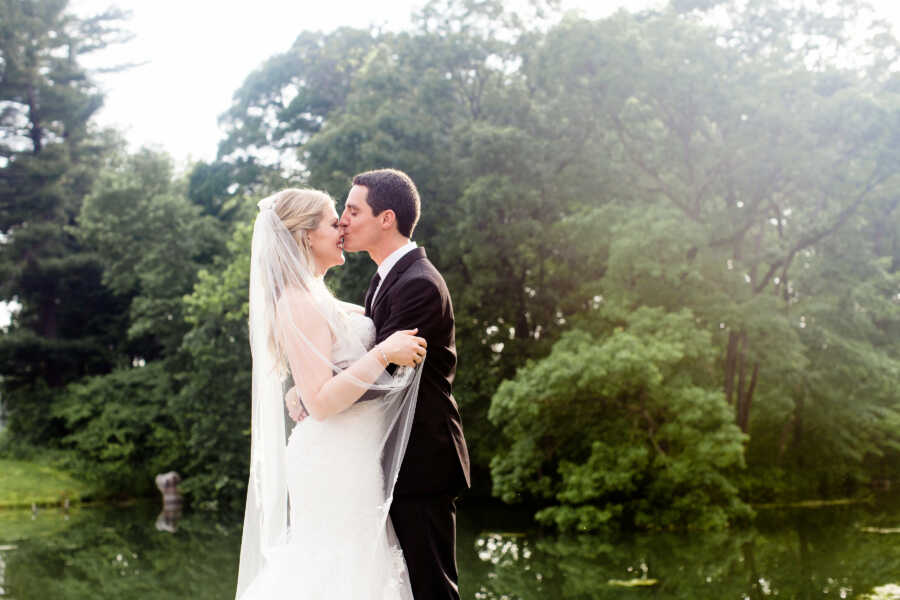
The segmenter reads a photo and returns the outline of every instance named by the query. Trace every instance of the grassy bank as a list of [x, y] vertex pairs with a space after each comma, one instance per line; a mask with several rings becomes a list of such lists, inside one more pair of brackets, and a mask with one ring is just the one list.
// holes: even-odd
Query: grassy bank
[[33, 503], [40, 506], [61, 504], [66, 498], [73, 502], [95, 496], [95, 490], [92, 486], [79, 480], [70, 474], [48, 465], [29, 461], [0, 458], [0, 508], [30, 507]]

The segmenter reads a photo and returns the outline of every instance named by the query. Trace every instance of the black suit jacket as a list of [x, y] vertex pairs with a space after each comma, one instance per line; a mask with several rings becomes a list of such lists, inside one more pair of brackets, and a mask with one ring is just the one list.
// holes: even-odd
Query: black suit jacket
[[457, 405], [451, 390], [457, 362], [455, 342], [454, 316], [449, 292], [442, 276], [427, 258], [423, 248], [416, 248], [402, 257], [384, 279], [372, 305], [370, 315], [376, 327], [376, 343], [380, 343], [396, 331], [418, 328], [418, 335], [427, 339], [427, 349], [410, 438], [395, 488], [396, 495], [457, 494], [470, 486], [469, 458]]

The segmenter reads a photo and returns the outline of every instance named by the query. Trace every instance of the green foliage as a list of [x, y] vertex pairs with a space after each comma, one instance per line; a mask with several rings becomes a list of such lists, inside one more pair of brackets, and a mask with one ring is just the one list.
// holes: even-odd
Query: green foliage
[[273, 173], [256, 164], [251, 159], [241, 158], [232, 162], [218, 161], [208, 164], [202, 161], [194, 165], [187, 179], [187, 196], [191, 203], [201, 207], [203, 213], [229, 223], [241, 217], [241, 203], [244, 199], [243, 193], [251, 193], [259, 189], [260, 182], [275, 177]]
[[[291, 150], [287, 140], [300, 141], [298, 155], [310, 183], [342, 197], [353, 172], [388, 165], [410, 172], [423, 194], [423, 218], [415, 234], [446, 277], [455, 301], [460, 368], [455, 386], [477, 472], [504, 450], [504, 439], [487, 417], [494, 391], [530, 360], [541, 359], [565, 331], [581, 328], [605, 339], [611, 332], [595, 322], [593, 310], [604, 303], [621, 307], [618, 321], [645, 305], [676, 313], [687, 307], [709, 339], [711, 367], [693, 370], [692, 383], [710, 393], [724, 392], [722, 408], [748, 437], [749, 475], [726, 477], [753, 486], [772, 471], [785, 474], [752, 493], [843, 493], [874, 478], [893, 478], [896, 453], [891, 428], [899, 401], [896, 392], [879, 383], [873, 393], [857, 394], [849, 376], [822, 359], [813, 331], [852, 337], [824, 348], [835, 361], [892, 378], [897, 346], [876, 336], [877, 328], [836, 329], [812, 312], [841, 305], [836, 284], [826, 292], [821, 283], [836, 279], [818, 268], [840, 264], [841, 290], [856, 289], [870, 265], [884, 263], [884, 274], [862, 288], [889, 332], [896, 312], [897, 233], [895, 84], [887, 66], [897, 43], [854, 2], [814, 14], [798, 6], [772, 2], [746, 3], [681, 2], [668, 9], [591, 21], [571, 15], [533, 27], [496, 3], [432, 2], [421, 11], [413, 29], [399, 34], [341, 31], [330, 34], [303, 34], [289, 52], [274, 58], [246, 80], [225, 120], [229, 131], [227, 153]], [[358, 300], [372, 267], [353, 256], [334, 279], [340, 296]], [[580, 479], [612, 451], [584, 446], [567, 476]], [[843, 263], [825, 247], [844, 236], [855, 241]], [[823, 469], [802, 458], [823, 447], [832, 459]], [[560, 465], [549, 460], [533, 486], [558, 473]], [[673, 394], [685, 406], [712, 402], [699, 392], [696, 397]], [[571, 436], [571, 422], [554, 423], [553, 438]], [[609, 447], [636, 461], [626, 450], [641, 444], [627, 440]], [[579, 500], [599, 511], [590, 521], [611, 518], [599, 502]], [[328, 102], [313, 102], [323, 88], [332, 90]], [[824, 410], [810, 410], [812, 393]]]
[[[262, 149], [272, 149], [291, 154], [314, 133], [320, 129], [325, 118], [336, 108], [342, 106], [347, 96], [352, 78], [366, 56], [373, 43], [371, 35], [364, 31], [342, 28], [328, 35], [302, 31], [288, 52], [271, 58], [249, 76], [234, 96], [234, 106], [222, 117], [227, 136], [220, 146], [220, 155], [228, 157], [234, 154], [245, 153], [252, 157]], [[250, 165], [258, 162], [251, 158]]]
[[213, 217], [202, 215], [200, 208], [189, 201], [173, 176], [171, 158], [145, 149], [133, 155], [117, 157], [100, 176], [92, 194], [85, 199], [79, 218], [78, 236], [85, 245], [95, 251], [103, 267], [103, 283], [117, 295], [131, 298], [129, 337], [140, 342], [139, 356], [150, 360], [160, 353], [172, 356], [180, 345], [185, 329], [181, 297], [192, 289], [199, 267], [210, 263], [224, 248], [220, 225]]
[[247, 334], [249, 257], [252, 223], [246, 222], [237, 226], [228, 245], [228, 254], [221, 258], [214, 271], [201, 271], [193, 293], [185, 297], [185, 313], [190, 330], [185, 336], [175, 377], [183, 386], [173, 402], [173, 414], [185, 435], [185, 481], [181, 488], [206, 506], [239, 508], [243, 504], [249, 466], [250, 374], [251, 359]]
[[0, 339], [0, 375], [10, 427], [26, 440], [46, 446], [58, 432], [58, 424], [48, 420], [46, 388], [58, 389], [79, 377], [109, 371], [123, 336], [123, 303], [100, 285], [102, 269], [93, 256], [82, 247], [69, 229], [104, 157], [116, 145], [112, 135], [93, 133], [88, 125], [92, 114], [101, 106], [101, 96], [79, 61], [81, 56], [116, 41], [121, 14], [114, 10], [86, 20], [65, 13], [65, 0], [0, 2], [0, 106], [0, 235], [0, 299], [16, 301], [21, 307], [11, 327]]
[[145, 494], [155, 489], [154, 476], [176, 467], [184, 454], [183, 439], [168, 409], [173, 396], [171, 379], [162, 363], [153, 363], [143, 367], [119, 369], [107, 375], [90, 377], [68, 386], [61, 400], [54, 404], [53, 414], [64, 421], [69, 434], [61, 440], [63, 447], [73, 449], [76, 459], [74, 464], [91, 470], [80, 474], [110, 490]]
[[[91, 133], [90, 118], [100, 97], [77, 57], [114, 39], [115, 11], [85, 21], [68, 16], [61, 1], [0, 3], [2, 132], [0, 149], [0, 296], [23, 307], [0, 341], [3, 393], [11, 435], [19, 442], [73, 448], [103, 465], [125, 464], [164, 438], [135, 430], [106, 457], [94, 443], [131, 405], [111, 388], [143, 361], [165, 375], [146, 410], [182, 439], [167, 462], [184, 470], [186, 491], [206, 506], [240, 506], [246, 482], [250, 361], [245, 327], [250, 228], [258, 198], [287, 185], [314, 185], [342, 199], [355, 172], [391, 165], [410, 173], [421, 191], [423, 215], [414, 235], [447, 279], [455, 304], [459, 369], [454, 385], [472, 455], [477, 494], [493, 489], [507, 500], [539, 503], [541, 520], [570, 530], [623, 522], [641, 527], [718, 527], [747, 513], [735, 493], [761, 500], [850, 494], [900, 477], [900, 310], [899, 80], [893, 70], [899, 43], [859, 2], [842, 2], [809, 12], [801, 2], [678, 1], [665, 8], [592, 20], [554, 12], [556, 2], [535, 2], [515, 13], [498, 1], [436, 0], [425, 5], [407, 31], [300, 32], [290, 50], [272, 57], [247, 77], [224, 116], [219, 158], [176, 177], [169, 158], [149, 150], [127, 155], [116, 135]], [[373, 266], [366, 256], [352, 256], [328, 280], [341, 298], [360, 301]], [[109, 408], [80, 417], [68, 398], [80, 384], [111, 398]]]
[[707, 383], [715, 358], [708, 333], [697, 328], [691, 312], [667, 313], [659, 309], [642, 308], [628, 314], [622, 323], [598, 337], [577, 330], [564, 334], [548, 356], [519, 370], [515, 378], [502, 383], [493, 400], [489, 416], [509, 444], [492, 460], [493, 490], [507, 502], [529, 499], [554, 504], [538, 512], [537, 520], [566, 529], [593, 530], [611, 521], [641, 527], [689, 526], [720, 529], [735, 519], [750, 515], [729, 478], [743, 464], [742, 437], [720, 392]]

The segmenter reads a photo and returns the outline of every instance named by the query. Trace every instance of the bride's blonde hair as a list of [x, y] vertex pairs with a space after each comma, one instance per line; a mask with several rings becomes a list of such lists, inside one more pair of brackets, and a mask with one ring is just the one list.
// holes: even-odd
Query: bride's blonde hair
[[334, 205], [334, 201], [326, 192], [314, 189], [288, 188], [276, 194], [273, 201], [273, 208], [276, 214], [300, 246], [301, 250], [312, 265], [308, 236], [308, 232], [317, 229], [327, 207]]
[[[311, 250], [308, 233], [318, 228], [327, 208], [334, 205], [335, 201], [330, 195], [323, 191], [306, 188], [287, 188], [275, 194], [272, 200], [272, 209], [298, 245], [301, 259], [305, 261], [311, 272], [315, 272], [315, 263]], [[287, 371], [287, 367], [281, 341], [278, 336], [275, 327], [271, 327], [269, 343], [274, 355], [278, 358], [278, 369], [283, 373]]]

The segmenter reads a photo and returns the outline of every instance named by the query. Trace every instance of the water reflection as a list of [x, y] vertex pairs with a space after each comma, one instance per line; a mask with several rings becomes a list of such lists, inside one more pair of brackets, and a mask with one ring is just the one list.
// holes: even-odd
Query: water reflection
[[[756, 600], [770, 597], [808, 599], [828, 597], [885, 599], [896, 598], [900, 585], [900, 533], [900, 501], [880, 506], [762, 512], [755, 528], [717, 533], [568, 536], [545, 535], [530, 526], [530, 516], [503, 508], [462, 504], [459, 519], [459, 558], [463, 596], [468, 600], [617, 599], [641, 596], [670, 599], [725, 598]], [[150, 503], [128, 507], [72, 508], [66, 521], [64, 510], [41, 510], [34, 521], [27, 510], [16, 513], [0, 511], [0, 598], [33, 599], [174, 599], [208, 600], [233, 597], [240, 541], [240, 519], [188, 512], [163, 532], [157, 529], [158, 503]]]
[[[19, 600], [122, 599], [154, 599], [190, 598], [198, 600], [233, 597], [240, 537], [239, 526], [223, 526], [211, 521], [208, 515], [187, 515], [179, 521], [177, 531], [173, 534], [156, 531], [156, 505], [148, 503], [129, 507], [97, 508], [71, 508], [69, 521], [63, 521], [62, 515], [48, 511], [40, 513], [34, 523], [23, 513], [19, 525], [0, 514], [0, 545], [11, 535], [20, 539], [14, 550], [0, 553], [5, 563], [3, 595]], [[21, 523], [41, 525], [30, 530]], [[3, 527], [9, 523], [18, 530]]]
[[173, 533], [176, 531], [178, 522], [181, 518], [182, 512], [183, 497], [177, 486], [181, 479], [180, 475], [174, 471], [169, 472], [156, 475], [155, 480], [156, 485], [162, 495], [163, 508], [156, 520], [155, 525], [157, 530]]
[[180, 506], [176, 507], [178, 508], [170, 509], [164, 508], [157, 517], [155, 523], [155, 528], [159, 531], [163, 531], [171, 533], [176, 533], [178, 522], [183, 514]]
[[900, 535], [870, 533], [894, 530], [885, 523], [900, 524], [900, 509], [894, 501], [891, 508], [849, 507], [833, 509], [773, 511], [761, 515], [756, 528], [728, 532], [683, 534], [665, 533], [595, 536], [558, 536], [522, 535], [487, 531], [473, 540], [479, 565], [468, 565], [468, 590], [479, 600], [556, 598], [575, 599], [611, 599], [643, 594], [659, 598], [736, 598], [755, 600], [770, 597], [806, 599], [832, 598], [855, 598], [868, 593], [880, 600], [897, 597], [887, 594], [900, 589]]

